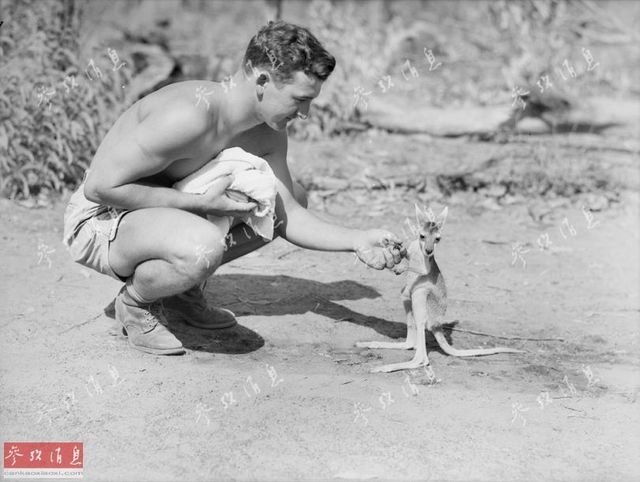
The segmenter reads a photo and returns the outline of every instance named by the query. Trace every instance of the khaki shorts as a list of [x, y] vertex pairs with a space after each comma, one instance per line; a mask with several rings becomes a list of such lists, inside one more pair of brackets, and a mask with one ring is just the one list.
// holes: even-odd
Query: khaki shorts
[[110, 242], [115, 238], [120, 221], [130, 211], [97, 204], [90, 201], [84, 196], [84, 180], [77, 191], [73, 194], [65, 211], [63, 242], [74, 261], [82, 265], [120, 281], [126, 281], [126, 278], [119, 276], [114, 272], [109, 263], [109, 252]]

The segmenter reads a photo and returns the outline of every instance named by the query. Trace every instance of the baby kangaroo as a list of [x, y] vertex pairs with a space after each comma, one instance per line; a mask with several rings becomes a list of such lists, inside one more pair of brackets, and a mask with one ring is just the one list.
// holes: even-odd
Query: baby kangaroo
[[447, 306], [447, 295], [444, 277], [440, 271], [434, 257], [435, 244], [440, 241], [442, 228], [446, 219], [448, 208], [444, 209], [435, 219], [429, 211], [426, 216], [416, 207], [416, 215], [421, 226], [418, 239], [411, 242], [407, 249], [406, 281], [401, 293], [407, 320], [407, 339], [403, 342], [358, 342], [355, 346], [370, 348], [415, 349], [415, 355], [411, 361], [375, 367], [372, 372], [389, 372], [406, 369], [413, 369], [429, 364], [426, 348], [425, 335], [425, 327], [433, 334], [440, 347], [446, 354], [459, 357], [488, 355], [500, 353], [521, 353], [521, 350], [500, 347], [485, 349], [474, 349], [462, 350], [454, 348], [448, 343], [442, 329], [442, 322]]

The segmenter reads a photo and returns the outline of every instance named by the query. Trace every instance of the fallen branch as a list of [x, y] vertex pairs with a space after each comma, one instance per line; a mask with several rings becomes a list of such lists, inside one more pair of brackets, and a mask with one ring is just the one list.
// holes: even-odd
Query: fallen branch
[[[558, 142], [553, 146], [557, 149], [584, 149], [585, 152], [592, 151], [612, 151], [632, 154], [636, 154], [640, 148], [640, 144], [635, 141], [631, 140], [624, 141], [623, 144], [613, 142], [609, 143], [599, 139], [598, 144], [588, 145], [584, 145], [584, 139], [581, 145], [577, 145], [569, 139], [567, 142]], [[508, 140], [512, 144], [531, 144], [531, 136], [524, 136], [521, 138], [517, 137], [513, 137]]]
[[411, 190], [414, 189], [422, 193], [426, 187], [426, 180], [424, 176], [410, 175], [412, 176], [393, 176], [385, 179], [372, 175], [368, 175], [361, 179], [357, 179], [351, 182], [340, 178], [334, 178], [327, 176], [320, 176], [309, 179], [302, 180], [301, 183], [305, 189], [316, 191], [328, 191], [332, 195], [349, 190], [390, 190], [398, 188]]
[[500, 287], [492, 285], [486, 285], [490, 288], [501, 290], [508, 291], [506, 292], [511, 292], [512, 290], [505, 288]]
[[100, 313], [89, 319], [85, 321], [72, 326], [58, 333], [59, 335], [67, 332], [75, 328], [82, 326], [91, 322], [102, 316], [103, 312], [100, 312]]
[[282, 259], [296, 252], [301, 251], [303, 250], [299, 248], [295, 248], [293, 249], [288, 251], [278, 256], [277, 259]]
[[569, 407], [565, 405], [561, 404], [561, 406], [569, 410], [571, 410], [577, 412], [586, 414], [587, 413], [583, 410], [575, 409], [571, 407]]

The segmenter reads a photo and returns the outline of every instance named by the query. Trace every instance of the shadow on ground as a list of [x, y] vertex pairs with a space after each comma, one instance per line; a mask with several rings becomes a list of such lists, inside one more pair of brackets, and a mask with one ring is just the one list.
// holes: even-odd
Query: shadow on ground
[[[371, 328], [385, 336], [393, 338], [402, 338], [406, 336], [406, 326], [404, 322], [396, 322], [356, 312], [336, 302], [342, 300], [374, 299], [380, 297], [380, 293], [371, 287], [349, 280], [326, 283], [283, 275], [261, 275], [225, 274], [213, 276], [208, 282], [205, 296], [211, 305], [224, 307], [231, 310], [239, 317], [246, 315], [258, 315], [268, 317], [276, 317], [288, 315], [301, 315], [312, 312], [338, 322], [348, 322]], [[167, 310], [170, 330], [188, 349], [212, 353], [237, 354], [246, 354], [257, 350], [264, 345], [264, 339], [256, 332], [242, 325], [242, 318], [234, 328], [212, 331], [195, 328], [188, 325], [181, 320], [179, 313]], [[113, 302], [103, 310], [110, 319], [114, 317]], [[283, 322], [274, 318], [273, 323]]]

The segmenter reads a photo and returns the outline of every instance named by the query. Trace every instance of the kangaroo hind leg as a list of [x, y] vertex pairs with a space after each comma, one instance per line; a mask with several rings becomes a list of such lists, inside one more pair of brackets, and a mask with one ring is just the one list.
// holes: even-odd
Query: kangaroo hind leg
[[415, 346], [416, 350], [413, 359], [407, 362], [385, 365], [374, 368], [371, 372], [391, 372], [401, 370], [410, 370], [429, 365], [429, 360], [427, 356], [425, 330], [427, 313], [426, 304], [426, 297], [424, 297], [424, 293], [418, 292], [418, 296], [412, 295], [412, 312], [415, 323]]
[[405, 341], [401, 342], [387, 342], [381, 341], [357, 342], [355, 346], [362, 348], [387, 349], [397, 349], [410, 350], [415, 348], [416, 336], [416, 330], [415, 321], [412, 314], [411, 304], [410, 300], [404, 300], [404, 306], [406, 315], [407, 327], [407, 337]]

